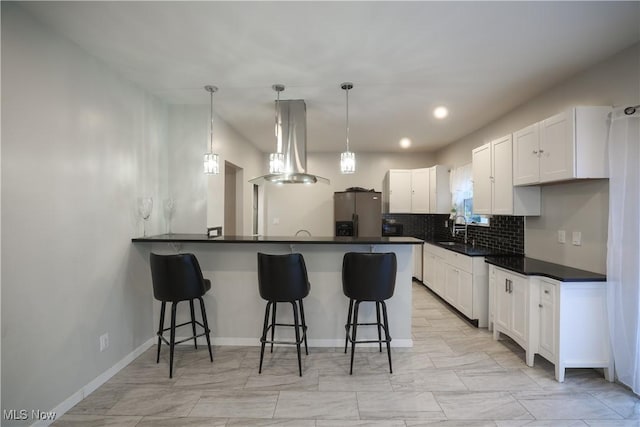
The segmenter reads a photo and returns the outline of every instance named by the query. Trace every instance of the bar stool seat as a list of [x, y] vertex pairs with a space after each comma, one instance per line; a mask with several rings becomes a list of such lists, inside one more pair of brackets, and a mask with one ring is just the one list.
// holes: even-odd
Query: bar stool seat
[[[355, 348], [357, 343], [378, 343], [382, 353], [382, 343], [386, 343], [390, 372], [392, 373], [392, 366], [390, 346], [391, 338], [389, 330], [387, 311], [385, 301], [393, 296], [397, 269], [397, 262], [395, 253], [363, 253], [349, 252], [344, 255], [342, 272], [343, 292], [349, 299], [349, 308], [347, 320], [345, 327], [346, 334], [345, 341], [345, 354], [347, 350], [347, 345], [351, 341], [351, 353], [350, 376], [353, 372], [353, 367]], [[358, 323], [358, 314], [360, 302], [376, 302], [376, 323]], [[357, 334], [358, 326], [378, 326], [378, 340], [357, 340]], [[385, 340], [381, 335], [383, 329], [385, 333]], [[381, 323], [381, 308], [383, 318]]]
[[[210, 339], [210, 331], [207, 320], [205, 307], [202, 296], [211, 289], [211, 282], [203, 277], [197, 258], [192, 254], [162, 255], [150, 253], [150, 262], [154, 294], [154, 298], [161, 302], [160, 322], [157, 334], [158, 338], [157, 363], [159, 363], [161, 345], [163, 341], [170, 347], [170, 378], [172, 378], [174, 353], [175, 345], [193, 339], [195, 348], [197, 349], [197, 338], [205, 335], [211, 362], [213, 360]], [[176, 308], [180, 301], [189, 301], [191, 321], [176, 325]], [[193, 336], [176, 342], [175, 337], [176, 328], [191, 324]], [[171, 302], [171, 322], [170, 327], [164, 328], [165, 309], [167, 302]], [[199, 299], [202, 322], [195, 321], [194, 300]], [[204, 331], [198, 335], [196, 331], [196, 325], [200, 326]], [[170, 338], [168, 341], [164, 336], [165, 331], [170, 331]]]
[[[309, 293], [310, 289], [305, 262], [302, 254], [269, 255], [271, 254], [258, 253], [258, 280], [260, 296], [267, 301], [262, 333], [260, 340], [261, 346], [259, 373], [261, 373], [263, 362], [265, 347], [267, 343], [271, 344], [271, 353], [275, 344], [285, 344], [296, 345], [299, 371], [299, 375], [302, 376], [301, 355], [301, 344], [304, 343], [306, 356], [308, 355], [307, 336], [307, 327], [304, 314], [303, 300]], [[286, 302], [291, 304], [293, 309], [293, 324], [276, 323], [276, 310], [278, 302]], [[295, 332], [295, 341], [278, 341], [274, 339], [276, 326], [293, 327]], [[266, 336], [271, 332], [270, 339]], [[271, 313], [271, 322], [268, 320]]]

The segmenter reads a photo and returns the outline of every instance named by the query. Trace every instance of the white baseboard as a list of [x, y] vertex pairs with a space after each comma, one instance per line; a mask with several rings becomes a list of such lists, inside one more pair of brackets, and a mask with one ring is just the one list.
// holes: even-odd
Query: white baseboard
[[[151, 338], [127, 355], [113, 366], [83, 387], [57, 406], [51, 412], [56, 414], [55, 418], [58, 419], [74, 406], [98, 388], [152, 346], [155, 342], [155, 338]], [[40, 420], [31, 425], [38, 427], [43, 427], [51, 425], [55, 420]]]
[[[225, 337], [214, 337], [212, 340], [212, 345], [227, 346], [260, 346], [259, 338], [247, 338]], [[308, 339], [308, 345], [311, 347], [344, 347], [344, 338], [340, 339]], [[400, 348], [413, 347], [413, 339], [393, 339], [390, 346]], [[377, 343], [367, 343], [363, 344], [358, 344], [358, 346], [369, 347], [377, 346]], [[206, 345], [206, 340], [201, 336], [197, 341], [198, 345]], [[192, 345], [193, 341], [186, 341], [178, 345]], [[177, 342], [178, 341], [185, 338], [176, 337]]]

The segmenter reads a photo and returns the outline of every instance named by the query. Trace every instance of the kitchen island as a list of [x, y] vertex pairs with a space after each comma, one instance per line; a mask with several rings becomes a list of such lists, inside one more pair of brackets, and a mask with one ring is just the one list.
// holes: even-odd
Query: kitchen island
[[[412, 246], [424, 241], [410, 237], [360, 237], [256, 236], [230, 236], [208, 237], [204, 234], [166, 234], [155, 236], [131, 239], [146, 261], [150, 252], [165, 254], [190, 252], [195, 254], [199, 261], [204, 276], [212, 281], [212, 289], [204, 297], [214, 345], [258, 345], [264, 317], [265, 302], [258, 294], [257, 252], [273, 254], [300, 253], [304, 256], [311, 288], [309, 295], [304, 299], [305, 315], [308, 327], [308, 341], [310, 346], [339, 347], [344, 345], [348, 300], [343, 294], [341, 277], [342, 259], [346, 252], [395, 252], [397, 257], [397, 272], [394, 296], [387, 302], [392, 347], [412, 347], [411, 330], [411, 320]], [[375, 304], [363, 302], [360, 313], [360, 322], [375, 322]], [[292, 323], [291, 308], [283, 305], [281, 310], [278, 306], [278, 323]], [[363, 326], [358, 335], [364, 339], [377, 338], [377, 328]], [[188, 321], [188, 303], [179, 309], [179, 322]], [[282, 338], [291, 339], [292, 328], [280, 328], [278, 332]], [[159, 322], [159, 302], [154, 310], [154, 326]], [[149, 273], [149, 289], [151, 298], [151, 277]]]

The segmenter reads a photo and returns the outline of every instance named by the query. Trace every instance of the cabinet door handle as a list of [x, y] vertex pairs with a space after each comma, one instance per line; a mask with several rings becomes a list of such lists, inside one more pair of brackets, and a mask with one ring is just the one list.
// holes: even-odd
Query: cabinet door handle
[[539, 152], [540, 154], [544, 153], [544, 150], [540, 149]]
[[545, 295], [546, 294], [549, 294], [549, 290], [544, 290]]
[[538, 150], [533, 150], [533, 154], [538, 154]]
[[508, 280], [509, 289], [509, 293], [512, 293], [513, 288], [512, 287], [512, 282], [513, 284], [512, 280]]
[[508, 281], [510, 280], [506, 279], [505, 280], [505, 292], [508, 293]]
[[543, 308], [543, 305], [541, 304], [537, 305], [540, 307], [538, 308]]

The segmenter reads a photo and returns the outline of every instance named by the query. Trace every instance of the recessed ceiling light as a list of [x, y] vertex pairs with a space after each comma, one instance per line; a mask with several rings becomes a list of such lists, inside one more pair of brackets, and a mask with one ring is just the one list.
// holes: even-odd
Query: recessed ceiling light
[[400, 140], [400, 146], [403, 148], [409, 148], [411, 145], [411, 141], [410, 139], [405, 137]]
[[447, 108], [443, 106], [438, 106], [440, 107], [435, 108], [433, 112], [434, 117], [439, 118], [437, 119], [442, 119], [448, 116], [448, 110]]

